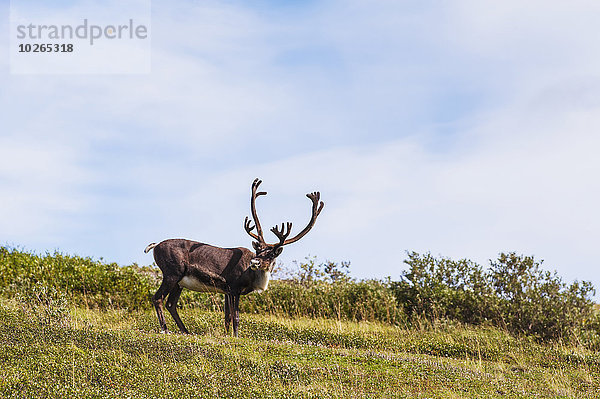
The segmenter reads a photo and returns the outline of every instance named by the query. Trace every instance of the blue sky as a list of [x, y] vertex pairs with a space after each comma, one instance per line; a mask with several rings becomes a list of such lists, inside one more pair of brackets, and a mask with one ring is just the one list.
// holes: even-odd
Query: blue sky
[[[183, 1], [152, 3], [152, 73], [135, 75], [11, 75], [8, 57], [0, 58], [0, 242], [39, 252], [58, 250], [128, 264], [151, 264], [152, 258], [142, 252], [147, 243], [180, 236], [221, 246], [251, 246], [241, 222], [249, 212], [250, 183], [259, 176], [268, 195], [257, 203], [264, 227], [291, 220], [299, 230], [309, 218], [310, 203], [303, 195], [319, 189], [326, 205], [314, 229], [302, 240], [286, 248], [281, 258], [287, 265], [308, 255], [336, 261], [349, 260], [355, 277], [399, 277], [407, 249], [485, 263], [502, 251], [514, 251], [546, 260], [544, 265], [570, 280], [589, 280], [600, 288], [600, 269], [597, 259], [600, 192], [598, 151], [600, 147], [600, 37], [596, 19], [600, 6], [587, 1], [557, 2], [527, 1], [344, 1], [293, 2]], [[1, 53], [8, 54], [8, 2], [1, 5]]]

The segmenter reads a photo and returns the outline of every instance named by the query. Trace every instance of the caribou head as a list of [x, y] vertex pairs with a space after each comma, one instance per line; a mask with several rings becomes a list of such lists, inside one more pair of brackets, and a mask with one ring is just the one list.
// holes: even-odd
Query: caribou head
[[[299, 240], [311, 230], [315, 223], [318, 216], [323, 208], [324, 204], [320, 199], [320, 192], [309, 193], [307, 196], [312, 202], [312, 215], [310, 221], [304, 229], [292, 238], [287, 239], [291, 232], [292, 226], [292, 222], [283, 223], [279, 226], [276, 226], [270, 229], [280, 241], [274, 244], [266, 243], [258, 216], [256, 210], [256, 198], [267, 193], [263, 191], [259, 192], [257, 190], [262, 181], [257, 178], [252, 182], [251, 207], [251, 212], [254, 223], [247, 217], [245, 218], [244, 227], [247, 233], [255, 240], [252, 245], [256, 253], [255, 257], [251, 260], [253, 268], [271, 272], [275, 264], [275, 259], [282, 253], [284, 245], [290, 244]], [[256, 227], [256, 233], [252, 232]]]

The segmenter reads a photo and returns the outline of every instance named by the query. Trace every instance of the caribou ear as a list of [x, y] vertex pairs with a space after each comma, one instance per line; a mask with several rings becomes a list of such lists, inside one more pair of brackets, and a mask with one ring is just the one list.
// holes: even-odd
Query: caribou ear
[[255, 251], [259, 251], [260, 249], [260, 244], [258, 242], [254, 241], [253, 240], [252, 245], [255, 250]]
[[275, 249], [274, 253], [274, 257], [278, 257], [282, 252], [283, 251], [283, 247], [278, 247], [280, 248]]

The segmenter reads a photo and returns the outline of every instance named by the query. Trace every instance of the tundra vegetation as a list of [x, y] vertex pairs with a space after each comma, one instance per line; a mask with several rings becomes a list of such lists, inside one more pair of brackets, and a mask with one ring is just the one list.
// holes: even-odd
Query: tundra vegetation
[[280, 267], [266, 292], [247, 296], [241, 304], [240, 338], [227, 337], [222, 326], [223, 295], [183, 291], [179, 304], [184, 310], [191, 335], [159, 334], [150, 298], [162, 280], [157, 267], [124, 266], [56, 252], [40, 255], [13, 248], [0, 248], [0, 397], [30, 398], [39, 397], [363, 397], [574, 397], [600, 397], [600, 315], [593, 301], [594, 289], [589, 282], [564, 283], [556, 273], [546, 271], [536, 259], [511, 253], [502, 254], [485, 267], [466, 260], [455, 260], [408, 252], [398, 279], [357, 280], [350, 277], [348, 262], [319, 262], [310, 257], [288, 269]]

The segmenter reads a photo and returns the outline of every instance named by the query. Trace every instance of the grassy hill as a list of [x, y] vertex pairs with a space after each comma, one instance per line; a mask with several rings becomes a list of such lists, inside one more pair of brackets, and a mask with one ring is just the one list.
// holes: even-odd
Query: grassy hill
[[498, 329], [438, 323], [420, 329], [392, 326], [379, 323], [337, 321], [322, 319], [290, 319], [272, 316], [243, 314], [239, 339], [224, 335], [221, 313], [187, 309], [182, 312], [194, 335], [158, 334], [155, 314], [148, 310], [95, 310], [55, 303], [33, 306], [13, 300], [2, 300], [0, 304], [0, 398], [72, 397], [77, 398], [271, 397], [275, 398], [326, 397], [368, 398], [379, 397], [418, 398], [508, 398], [600, 397], [600, 354], [578, 347], [536, 343], [533, 339], [515, 337]]
[[600, 312], [591, 299], [593, 288], [587, 281], [565, 285], [556, 274], [542, 270], [533, 258], [503, 254], [488, 270], [467, 260], [455, 261], [410, 253], [406, 263], [410, 268], [401, 281], [381, 280], [356, 281], [347, 276], [347, 263], [317, 265], [310, 259], [289, 279], [274, 282], [267, 292], [243, 297], [239, 339], [224, 335], [221, 295], [183, 292], [181, 315], [193, 335], [159, 334], [156, 316], [149, 300], [161, 277], [156, 268], [118, 265], [59, 253], [38, 255], [0, 246], [0, 398], [114, 398], [239, 397], [458, 398], [595, 398], [600, 397]]

